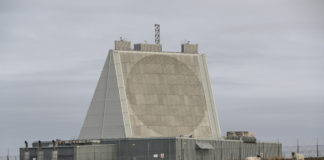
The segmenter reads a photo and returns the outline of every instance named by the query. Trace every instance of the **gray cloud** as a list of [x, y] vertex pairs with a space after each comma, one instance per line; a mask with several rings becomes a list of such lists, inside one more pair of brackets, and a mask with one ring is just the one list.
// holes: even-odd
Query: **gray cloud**
[[324, 45], [324, 23], [322, 19], [324, 2], [319, 0], [299, 1], [215, 1], [211, 0], [195, 1], [148, 0], [132, 1], [107, 1], [99, 0], [91, 3], [87, 1], [71, 1], [5, 0], [0, 2], [0, 35], [0, 155], [5, 155], [9, 147], [12, 153], [17, 153], [17, 148], [23, 146], [23, 141], [47, 140], [59, 138], [66, 139], [77, 137], [106, 57], [108, 50], [113, 48], [113, 41], [122, 36], [134, 42], [153, 41], [153, 23], [161, 23], [161, 41], [165, 51], [179, 51], [181, 42], [186, 39], [199, 44], [200, 51], [207, 54], [207, 58], [223, 133], [229, 130], [252, 130], [262, 140], [279, 140], [290, 146], [300, 137], [302, 144], [313, 144], [317, 136], [323, 143], [324, 121]]

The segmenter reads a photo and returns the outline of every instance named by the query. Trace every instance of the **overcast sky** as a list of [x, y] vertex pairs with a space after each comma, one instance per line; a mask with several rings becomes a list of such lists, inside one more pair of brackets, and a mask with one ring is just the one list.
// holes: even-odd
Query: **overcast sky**
[[199, 44], [199, 51], [206, 54], [223, 135], [229, 130], [244, 130], [253, 131], [258, 139], [266, 141], [281, 141], [285, 145], [295, 145], [298, 136], [302, 145], [315, 144], [317, 136], [324, 145], [324, 1], [319, 0], [291, 1], [274, 0], [268, 1], [252, 0], [236, 1], [198, 0], [194, 1], [186, 0], [177, 1], [173, 0], [99, 0], [95, 1], [65, 0], [48, 1], [44, 0], [0, 0], [0, 155], [6, 155], [9, 147], [11, 153], [17, 154], [18, 148], [24, 146], [23, 141], [28, 141], [77, 138], [86, 114], [108, 51], [114, 47], [113, 41], [121, 36], [133, 42], [154, 42], [154, 23], [161, 24], [161, 41], [164, 51], [180, 51], [180, 44], [186, 40]]

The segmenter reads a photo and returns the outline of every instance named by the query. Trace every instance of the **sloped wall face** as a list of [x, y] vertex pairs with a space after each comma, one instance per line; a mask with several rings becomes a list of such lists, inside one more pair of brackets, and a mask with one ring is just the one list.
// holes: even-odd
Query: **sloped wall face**
[[94, 94], [92, 101], [83, 124], [82, 128], [80, 132], [79, 139], [90, 139], [113, 138], [121, 138], [125, 137], [124, 125], [121, 107], [121, 105], [118, 87], [115, 67], [113, 59], [112, 54], [109, 54], [107, 58]]
[[171, 54], [159, 53], [131, 52], [119, 52], [119, 53], [126, 93], [131, 133], [132, 137], [168, 137], [184, 135], [193, 135], [196, 137], [214, 137], [212, 131], [211, 122], [210, 115], [216, 116], [216, 113], [208, 114], [213, 111], [207, 107], [205, 93], [208, 89], [204, 88], [202, 83], [201, 70], [199, 63], [199, 55], [187, 54]]

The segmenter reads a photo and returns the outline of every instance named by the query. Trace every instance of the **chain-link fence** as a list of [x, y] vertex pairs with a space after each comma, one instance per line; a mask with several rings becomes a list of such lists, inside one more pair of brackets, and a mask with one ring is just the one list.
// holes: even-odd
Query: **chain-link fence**
[[324, 145], [304, 145], [302, 146], [283, 146], [283, 149], [282, 156], [286, 158], [291, 158], [291, 153], [294, 152], [298, 152], [302, 154], [306, 157], [324, 157]]

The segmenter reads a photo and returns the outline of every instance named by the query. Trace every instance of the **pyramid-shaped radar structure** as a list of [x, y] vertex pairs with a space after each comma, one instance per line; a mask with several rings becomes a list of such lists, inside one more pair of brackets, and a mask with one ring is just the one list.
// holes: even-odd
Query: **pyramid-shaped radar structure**
[[182, 52], [162, 52], [162, 47], [158, 44], [135, 44], [135, 50], [131, 50], [130, 42], [126, 41], [115, 41], [115, 50], [110, 50], [103, 69], [92, 100], [80, 133], [79, 139], [131, 138], [158, 137], [170, 137], [187, 136], [192, 135], [197, 138], [221, 138], [220, 128], [208, 71], [205, 55], [197, 53], [197, 45], [182, 45]]

